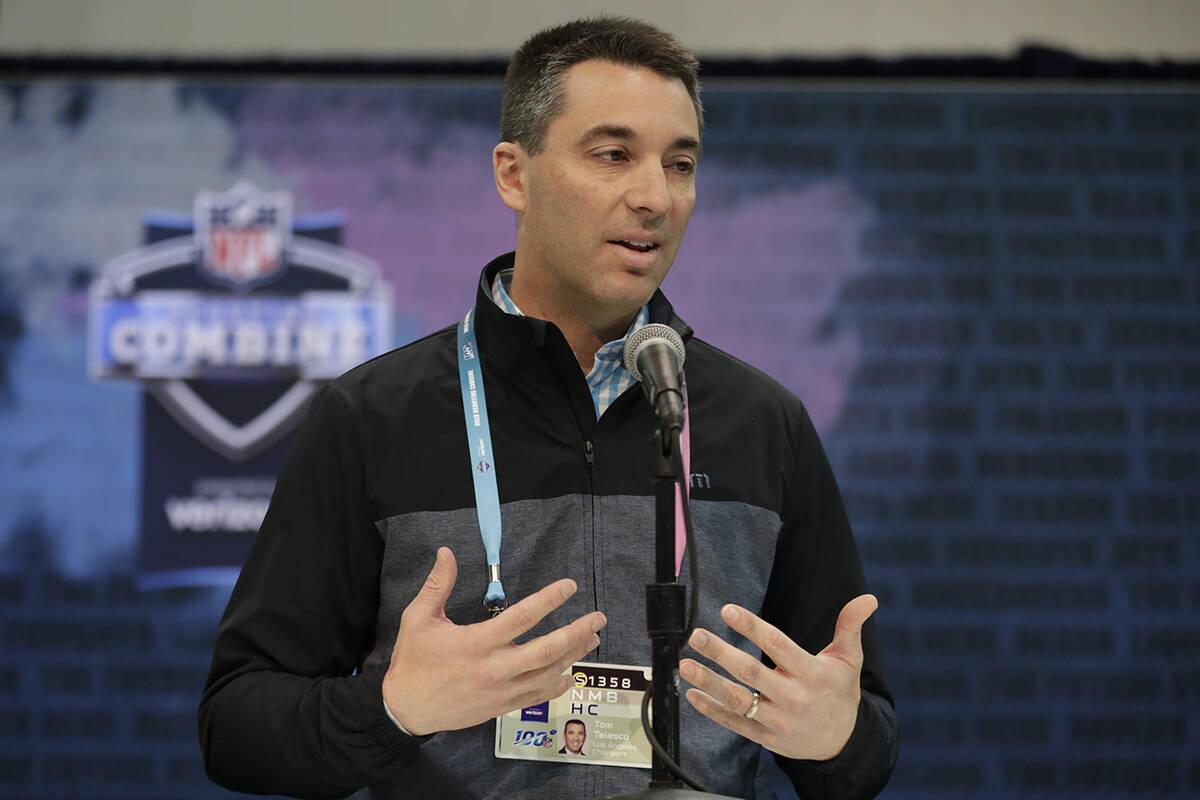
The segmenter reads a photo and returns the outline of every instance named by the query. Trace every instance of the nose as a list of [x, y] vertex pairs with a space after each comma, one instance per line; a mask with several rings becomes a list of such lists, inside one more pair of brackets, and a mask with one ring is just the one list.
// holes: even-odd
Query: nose
[[631, 208], [640, 213], [656, 217], [666, 214], [673, 205], [673, 199], [665, 170], [660, 163], [649, 161], [632, 172], [630, 178], [631, 182], [627, 195], [627, 201]]

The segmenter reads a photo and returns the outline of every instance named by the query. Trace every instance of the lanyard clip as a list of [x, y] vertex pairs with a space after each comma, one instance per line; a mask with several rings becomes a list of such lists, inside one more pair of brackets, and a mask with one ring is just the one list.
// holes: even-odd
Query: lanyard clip
[[498, 615], [504, 611], [507, 605], [505, 594], [500, 578], [500, 565], [488, 563], [488, 577], [489, 581], [484, 600], [484, 606], [493, 617]]

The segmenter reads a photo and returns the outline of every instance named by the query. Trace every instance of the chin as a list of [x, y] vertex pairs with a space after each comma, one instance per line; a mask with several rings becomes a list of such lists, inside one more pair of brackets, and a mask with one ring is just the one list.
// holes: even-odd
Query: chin
[[610, 283], [609, 287], [610, 293], [614, 298], [621, 297], [639, 307], [645, 304], [654, 293], [665, 278], [665, 273], [652, 273], [629, 271], [625, 271], [615, 280]]

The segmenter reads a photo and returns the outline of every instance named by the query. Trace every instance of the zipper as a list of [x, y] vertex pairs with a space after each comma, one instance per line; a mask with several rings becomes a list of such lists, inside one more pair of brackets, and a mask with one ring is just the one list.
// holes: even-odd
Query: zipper
[[[584, 453], [588, 471], [589, 484], [588, 488], [590, 508], [591, 533], [592, 539], [591, 543], [593, 567], [593, 606], [594, 610], [599, 610], [598, 591], [598, 579], [596, 565], [597, 564], [595, 506], [594, 483], [594, 476], [593, 472], [595, 461], [593, 441], [585, 439], [584, 448]], [[596, 660], [602, 661], [599, 648], [596, 649]]]

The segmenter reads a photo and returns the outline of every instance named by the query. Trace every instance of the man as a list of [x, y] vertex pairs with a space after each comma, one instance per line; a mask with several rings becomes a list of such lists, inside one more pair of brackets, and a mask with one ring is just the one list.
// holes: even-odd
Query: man
[[579, 756], [585, 755], [583, 749], [587, 736], [586, 725], [581, 719], [571, 719], [564, 722], [563, 731], [564, 746], [558, 752], [562, 754], [569, 754]]
[[[496, 759], [492, 718], [561, 695], [572, 683], [567, 667], [583, 657], [617, 666], [649, 663], [641, 587], [653, 580], [653, 500], [647, 468], [653, 429], [650, 407], [619, 362], [623, 337], [649, 320], [674, 326], [687, 342], [692, 466], [710, 477], [692, 501], [702, 579], [700, 626], [689, 644], [736, 681], [689, 657], [679, 671], [692, 685], [683, 717], [683, 766], [717, 793], [751, 795], [760, 744], [768, 748], [805, 797], [868, 797], [885, 784], [896, 754], [894, 713], [882, 675], [861, 568], [832, 474], [803, 406], [777, 383], [693, 336], [658, 289], [675, 257], [694, 204], [702, 120], [695, 58], [661, 30], [634, 21], [602, 18], [542, 31], [517, 50], [506, 78], [494, 173], [499, 196], [518, 216], [516, 251], [485, 266], [470, 318], [347, 373], [315, 396], [218, 632], [210, 678], [200, 708], [200, 739], [210, 776], [233, 789], [335, 798], [368, 784], [374, 797], [585, 797], [645, 788], [649, 773], [631, 768]], [[498, 480], [506, 610], [490, 620], [481, 601], [498, 587], [484, 560], [473, 472]], [[490, 423], [491, 445], [481, 458], [467, 439], [462, 403]], [[476, 407], [458, 367], [467, 357], [480, 367], [486, 400]], [[460, 347], [459, 330], [477, 340]]]

